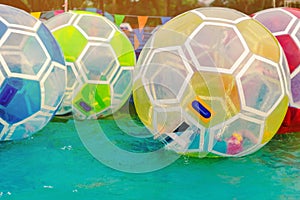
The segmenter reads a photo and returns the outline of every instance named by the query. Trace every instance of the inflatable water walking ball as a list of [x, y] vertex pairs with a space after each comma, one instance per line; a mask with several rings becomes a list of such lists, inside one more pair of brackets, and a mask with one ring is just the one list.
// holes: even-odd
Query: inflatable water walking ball
[[46, 26], [29, 14], [21, 10], [5, 5], [0, 5], [0, 141], [21, 139], [28, 137], [41, 129], [48, 123], [55, 113], [61, 103], [66, 87], [66, 69], [63, 54], [58, 44], [53, 36]]
[[293, 114], [294, 115], [300, 114], [300, 74], [300, 9], [294, 8], [272, 8], [260, 11], [252, 15], [253, 18], [257, 20], [270, 30], [277, 39], [281, 45], [283, 49], [287, 59], [289, 67], [289, 74], [291, 81], [291, 85], [290, 94], [291, 92], [290, 107], [288, 113], [281, 128], [280, 127], [279, 133], [287, 131], [300, 131], [300, 119], [291, 120]]
[[235, 10], [224, 8], [209, 7], [192, 10], [184, 13], [174, 18], [165, 24], [149, 39], [140, 55], [134, 74], [133, 97], [138, 115], [147, 128], [153, 133], [154, 137], [165, 143], [166, 148], [181, 154], [198, 157], [211, 156], [243, 156], [258, 150], [272, 138], [280, 126], [288, 107], [288, 95], [287, 90], [290, 84], [287, 74], [287, 65], [285, 56], [276, 38], [260, 23], [248, 16]]
[[112, 22], [98, 14], [85, 11], [70, 11], [56, 16], [45, 22], [62, 48], [65, 58], [68, 71], [67, 74], [67, 90], [65, 98], [58, 114], [64, 114], [73, 111], [74, 116], [80, 119], [84, 119], [104, 117], [118, 110], [124, 104], [131, 94], [132, 84], [132, 74], [135, 63], [135, 56], [133, 47], [129, 40], [124, 33], [115, 26]]

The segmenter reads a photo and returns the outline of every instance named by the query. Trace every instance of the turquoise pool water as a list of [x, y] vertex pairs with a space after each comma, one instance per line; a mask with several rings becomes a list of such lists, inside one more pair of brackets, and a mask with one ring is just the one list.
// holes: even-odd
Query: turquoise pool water
[[[55, 118], [42, 130], [29, 139], [15, 142], [8, 142], [0, 144], [0, 161], [1, 165], [0, 174], [0, 199], [78, 199], [82, 200], [97, 199], [198, 199], [300, 199], [300, 133], [294, 133], [286, 135], [277, 135], [264, 147], [259, 151], [251, 155], [240, 158], [214, 158], [196, 159], [182, 156], [169, 165], [159, 170], [146, 173], [127, 173], [114, 169], [103, 164], [92, 156], [82, 143], [73, 119], [65, 120]], [[114, 126], [112, 120], [102, 120], [100, 125], [109, 131], [109, 139], [116, 145], [123, 149], [130, 149], [134, 152], [146, 152], [161, 148], [161, 144], [150, 139], [130, 137]], [[136, 120], [126, 117], [123, 122], [129, 124]]]

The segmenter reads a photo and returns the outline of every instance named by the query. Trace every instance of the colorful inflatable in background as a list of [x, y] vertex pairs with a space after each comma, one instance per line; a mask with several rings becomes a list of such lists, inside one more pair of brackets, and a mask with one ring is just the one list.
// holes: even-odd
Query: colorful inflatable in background
[[289, 74], [291, 81], [291, 87], [290, 91], [291, 95], [290, 104], [287, 114], [281, 127], [277, 133], [300, 132], [300, 18], [300, 9], [294, 8], [272, 8], [264, 10], [260, 11], [252, 15], [252, 17], [262, 23], [265, 27], [269, 29], [278, 40], [282, 47], [286, 56], [288, 63], [290, 72]]
[[[282, 47], [287, 58], [289, 70], [280, 49], [273, 55], [268, 54], [273, 51], [270, 35], [262, 31], [260, 25], [256, 24], [239, 12], [224, 8], [203, 8], [190, 11], [178, 16], [162, 28], [156, 29], [157, 33], [147, 44], [140, 59], [136, 73], [134, 97], [138, 113], [142, 120], [155, 136], [165, 142], [167, 147], [177, 152], [200, 157], [209, 154], [225, 156], [240, 156], [254, 152], [270, 140], [278, 128], [278, 124], [271, 123], [272, 119], [279, 123], [285, 111], [286, 95], [290, 92], [290, 106], [278, 133], [295, 132], [300, 131], [300, 85], [299, 26], [299, 9], [289, 8], [272, 8], [253, 14], [253, 18], [257, 20], [269, 29], [278, 40]], [[44, 127], [55, 113], [62, 115], [68, 113], [73, 109], [76, 116], [82, 119], [104, 117], [116, 111], [125, 103], [131, 93], [132, 72], [135, 61], [134, 50], [128, 38], [108, 20], [97, 14], [83, 11], [53, 12], [46, 24], [54, 34], [54, 39], [45, 26], [22, 11], [12, 7], [1, 5], [0, 37], [1, 69], [2, 84], [0, 90], [0, 140], [13, 140], [27, 137]], [[254, 86], [247, 86], [253, 84], [253, 73], [262, 79]], [[61, 103], [67, 82], [66, 96], [58, 113], [56, 108]], [[24, 102], [18, 105], [20, 114], [16, 115], [16, 102]], [[230, 148], [230, 143], [240, 143], [239, 147]], [[267, 70], [259, 71], [256, 65], [264, 66]], [[67, 68], [65, 66], [63, 55], [67, 61]], [[212, 10], [221, 15], [216, 17]], [[194, 24], [186, 23], [190, 19]], [[207, 34], [214, 40], [209, 40]], [[247, 127], [241, 130], [240, 126]], [[221, 88], [217, 89], [218, 83]]]
[[140, 55], [134, 75], [133, 97], [138, 115], [143, 123], [153, 134], [155, 138], [164, 142], [167, 148], [181, 154], [198, 157], [203, 157], [208, 155], [227, 156], [243, 156], [256, 151], [266, 144], [277, 132], [285, 116], [289, 104], [288, 91], [290, 81], [287, 75], [288, 70], [285, 56], [276, 38], [260, 23], [245, 14], [232, 9], [207, 7], [188, 11], [172, 19], [155, 32], [145, 45]]
[[45, 24], [51, 31], [61, 47], [66, 61], [67, 69], [67, 89], [66, 94], [58, 114], [65, 114], [72, 111], [76, 118], [85, 119], [103, 117], [111, 114], [121, 108], [131, 94], [132, 80], [132, 74], [135, 64], [135, 55], [133, 47], [124, 33], [120, 30], [109, 20], [95, 13], [84, 11], [69, 11], [51, 18]]
[[0, 4], [0, 79], [1, 83], [0, 92], [0, 141], [9, 140], [15, 140], [25, 138], [42, 129], [48, 123], [55, 113], [62, 100], [66, 87], [66, 70], [64, 58], [61, 50], [55, 39], [45, 25], [35, 18], [22, 10], [12, 7]]

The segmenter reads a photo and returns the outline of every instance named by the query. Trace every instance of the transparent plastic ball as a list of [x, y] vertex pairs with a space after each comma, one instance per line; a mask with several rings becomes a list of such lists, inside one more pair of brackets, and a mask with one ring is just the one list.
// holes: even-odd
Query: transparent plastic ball
[[72, 111], [75, 117], [82, 119], [105, 117], [119, 110], [129, 97], [131, 93], [132, 83], [132, 72], [134, 68], [136, 59], [133, 47], [127, 36], [110, 21], [104, 17], [98, 14], [86, 11], [70, 11], [56, 16], [45, 22], [62, 48], [66, 62], [68, 73], [68, 81], [66, 94], [58, 114], [65, 114]]
[[141, 120], [157, 139], [165, 143], [165, 147], [178, 153], [197, 157], [212, 156], [243, 156], [256, 151], [266, 144], [274, 135], [278, 129], [285, 115], [288, 105], [288, 95], [287, 91], [290, 83], [287, 74], [287, 65], [285, 56], [278, 42], [272, 34], [261, 24], [247, 15], [233, 9], [208, 7], [192, 10], [179, 15], [160, 27], [148, 41], [141, 53], [134, 74], [133, 97], [137, 113]]
[[0, 101], [0, 141], [9, 140], [15, 140], [25, 138], [42, 129], [50, 120], [54, 115], [62, 101], [66, 87], [66, 70], [64, 58], [61, 49], [53, 36], [46, 26], [29, 14], [19, 9], [4, 5], [0, 5]]

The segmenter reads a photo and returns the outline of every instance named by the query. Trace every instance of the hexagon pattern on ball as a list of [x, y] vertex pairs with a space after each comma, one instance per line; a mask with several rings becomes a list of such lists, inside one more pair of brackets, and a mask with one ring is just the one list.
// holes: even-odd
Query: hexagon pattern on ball
[[290, 104], [287, 113], [281, 126], [277, 133], [279, 134], [295, 132], [300, 132], [300, 119], [297, 117], [300, 113], [300, 92], [299, 88], [300, 84], [300, 19], [299, 21], [300, 13], [300, 9], [294, 8], [271, 8], [252, 14], [252, 17], [262, 23], [265, 27], [269, 29], [278, 40], [282, 47], [285, 53], [288, 62], [289, 68], [289, 74], [291, 81], [291, 88], [289, 88], [290, 98]]
[[0, 90], [0, 141], [21, 139], [29, 136], [43, 128], [51, 119], [61, 103], [66, 87], [66, 69], [63, 54], [58, 44], [53, 36], [46, 26], [32, 16], [25, 12], [16, 8], [4, 5], [0, 5], [0, 81], [1, 85]]
[[259, 23], [248, 16], [234, 10], [225, 8], [198, 8], [184, 13], [174, 18], [161, 27], [146, 44], [140, 55], [134, 74], [133, 96], [137, 112], [141, 120], [156, 138], [164, 142], [167, 148], [179, 153], [197, 157], [212, 156], [241, 156], [249, 154], [259, 149], [271, 139], [278, 129], [285, 115], [288, 105], [288, 97], [287, 90], [289, 83], [284, 54], [274, 36]]
[[284, 51], [289, 65], [291, 81], [291, 96], [292, 94], [291, 102], [291, 106], [298, 108], [300, 108], [300, 92], [299, 88], [300, 84], [300, 9], [294, 8], [272, 8], [263, 10], [253, 14], [253, 18], [257, 20], [262, 23], [265, 27], [269, 29], [278, 40], [282, 47]]
[[107, 19], [97, 14], [85, 11], [70, 11], [53, 17], [45, 23], [52, 32], [62, 48], [68, 69], [68, 81], [66, 95], [60, 110], [58, 114], [64, 114], [72, 111], [72, 104], [74, 116], [83, 119], [104, 117], [118, 110], [126, 101], [131, 93], [132, 79], [132, 73], [135, 62], [135, 56], [133, 47], [126, 35], [122, 32], [111, 22]]

